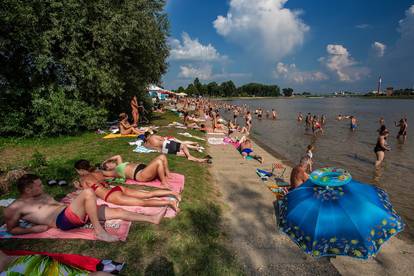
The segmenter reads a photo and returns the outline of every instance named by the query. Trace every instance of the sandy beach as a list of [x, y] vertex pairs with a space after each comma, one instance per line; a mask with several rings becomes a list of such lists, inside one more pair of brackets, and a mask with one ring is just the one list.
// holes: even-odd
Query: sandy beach
[[224, 214], [225, 219], [224, 226], [228, 232], [232, 247], [235, 251], [247, 274], [272, 275], [290, 275], [295, 274], [310, 275], [409, 275], [414, 269], [414, 246], [405, 243], [397, 237], [391, 238], [383, 247], [377, 256], [369, 260], [360, 260], [347, 257], [325, 258], [316, 259], [303, 253], [296, 244], [283, 233], [278, 231], [274, 205], [275, 197], [262, 182], [255, 173], [255, 168], [270, 169], [273, 162], [281, 163], [287, 168], [284, 177], [287, 181], [292, 167], [288, 164], [277, 158], [254, 142], [254, 150], [265, 159], [263, 165], [254, 160], [244, 160], [232, 145], [209, 145], [208, 152], [214, 159], [210, 171], [220, 192], [223, 203], [226, 207]]

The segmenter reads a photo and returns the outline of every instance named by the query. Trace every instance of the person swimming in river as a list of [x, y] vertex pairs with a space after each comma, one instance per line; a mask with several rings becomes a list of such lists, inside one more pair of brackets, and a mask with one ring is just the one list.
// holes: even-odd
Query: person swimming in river
[[383, 161], [385, 157], [385, 151], [389, 151], [391, 150], [389, 146], [387, 145], [386, 141], [388, 137], [389, 133], [389, 132], [385, 126], [385, 125], [380, 128], [379, 137], [377, 138], [377, 142], [375, 146], [374, 151], [376, 155], [375, 167], [379, 167]]
[[355, 130], [357, 127], [357, 120], [355, 116], [350, 116], [350, 127], [351, 131], [355, 131]]
[[323, 134], [323, 131], [322, 126], [317, 116], [315, 115], [312, 120], [312, 131], [314, 135], [317, 135], [319, 133]]
[[273, 108], [272, 111], [272, 120], [276, 120], [277, 118], [277, 114], [275, 110]]
[[308, 130], [311, 128], [312, 124], [312, 118], [313, 120], [311, 113], [309, 113], [306, 115], [305, 122], [306, 126], [305, 129]]
[[304, 121], [303, 120], [303, 116], [301, 112], [299, 112], [297, 117], [297, 121], [300, 122]]
[[398, 139], [402, 136], [403, 137], [403, 141], [405, 142], [407, 137], [407, 130], [408, 126], [407, 119], [406, 117], [405, 119], [401, 118], [398, 124], [395, 122], [394, 121], [395, 126], [400, 128], [399, 132], [398, 133], [396, 138]]

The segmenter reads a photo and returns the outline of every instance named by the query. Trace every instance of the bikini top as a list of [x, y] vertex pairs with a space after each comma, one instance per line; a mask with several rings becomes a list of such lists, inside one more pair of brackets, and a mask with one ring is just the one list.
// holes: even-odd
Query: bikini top
[[116, 173], [122, 178], [125, 178], [125, 172], [126, 166], [130, 163], [128, 162], [125, 162], [118, 164], [115, 169]]
[[96, 183], [91, 186], [91, 188], [95, 191], [99, 188], [106, 188], [110, 185], [108, 183], [104, 182], [99, 182], [101, 183]]

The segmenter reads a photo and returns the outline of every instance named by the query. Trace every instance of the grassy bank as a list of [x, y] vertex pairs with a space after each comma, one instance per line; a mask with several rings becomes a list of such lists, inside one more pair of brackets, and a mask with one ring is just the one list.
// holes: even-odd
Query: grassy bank
[[[180, 206], [182, 211], [176, 218], [163, 220], [160, 225], [152, 225], [141, 223], [133, 223], [126, 242], [120, 242], [112, 244], [98, 241], [70, 240], [0, 240], [0, 247], [6, 249], [27, 249], [39, 251], [45, 251], [80, 254], [126, 262], [127, 266], [124, 275], [225, 275], [240, 274], [241, 270], [232, 253], [226, 247], [226, 237], [221, 225], [222, 213], [222, 207], [219, 202], [217, 193], [209, 175], [207, 165], [194, 163], [182, 158], [169, 155], [168, 159], [171, 171], [184, 174], [186, 178], [182, 202]], [[101, 135], [86, 133], [80, 136], [37, 139], [0, 139], [0, 169], [4, 171], [15, 168], [31, 166], [33, 171], [40, 174], [44, 183], [49, 179], [64, 179], [70, 182], [75, 176], [73, 165], [76, 160], [82, 158], [89, 159], [93, 163], [98, 163], [114, 154], [121, 154], [125, 160], [132, 161], [147, 162], [159, 154], [139, 154], [132, 152], [133, 148], [127, 142], [133, 140], [127, 138], [103, 140]], [[57, 199], [74, 190], [72, 186], [64, 187], [51, 187], [45, 186], [45, 190]], [[152, 125], [165, 125], [169, 122], [180, 120], [173, 113], [166, 113], [153, 120]], [[185, 140], [176, 133], [182, 131], [171, 128], [160, 128], [160, 135], [175, 136], [181, 140]], [[1, 198], [15, 197], [17, 193], [13, 187], [9, 194], [2, 194]], [[194, 153], [197, 157], [203, 154]], [[200, 135], [200, 133], [192, 132], [193, 134]]]

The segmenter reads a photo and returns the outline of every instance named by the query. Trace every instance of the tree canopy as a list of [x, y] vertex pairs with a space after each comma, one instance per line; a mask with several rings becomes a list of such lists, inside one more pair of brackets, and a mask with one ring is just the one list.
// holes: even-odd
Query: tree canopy
[[[128, 102], [133, 95], [144, 96], [144, 88], [150, 83], [158, 83], [167, 68], [166, 58], [169, 52], [167, 43], [168, 29], [168, 19], [164, 11], [165, 0], [101, 0], [91, 1], [69, 0], [25, 0], [2, 0], [0, 15], [0, 99], [0, 134], [23, 134], [30, 135], [38, 132], [51, 134], [68, 133], [96, 127], [110, 115], [123, 111], [128, 111]], [[68, 119], [69, 125], [74, 114], [78, 114], [76, 126], [60, 129], [49, 127], [55, 118], [45, 116], [58, 113], [63, 126]], [[56, 111], [56, 106], [63, 107]]]
[[254, 96], [267, 97], [273, 97], [280, 96], [280, 88], [276, 85], [267, 85], [256, 83], [251, 83], [247, 84], [237, 87], [231, 80], [223, 82], [219, 84], [215, 82], [211, 82], [207, 84], [202, 84], [198, 78], [196, 78], [193, 83], [189, 84], [186, 89], [179, 87], [177, 91], [186, 93], [191, 96], [194, 95], [199, 95], [213, 97], [234, 97], [243, 96], [250, 97]]

